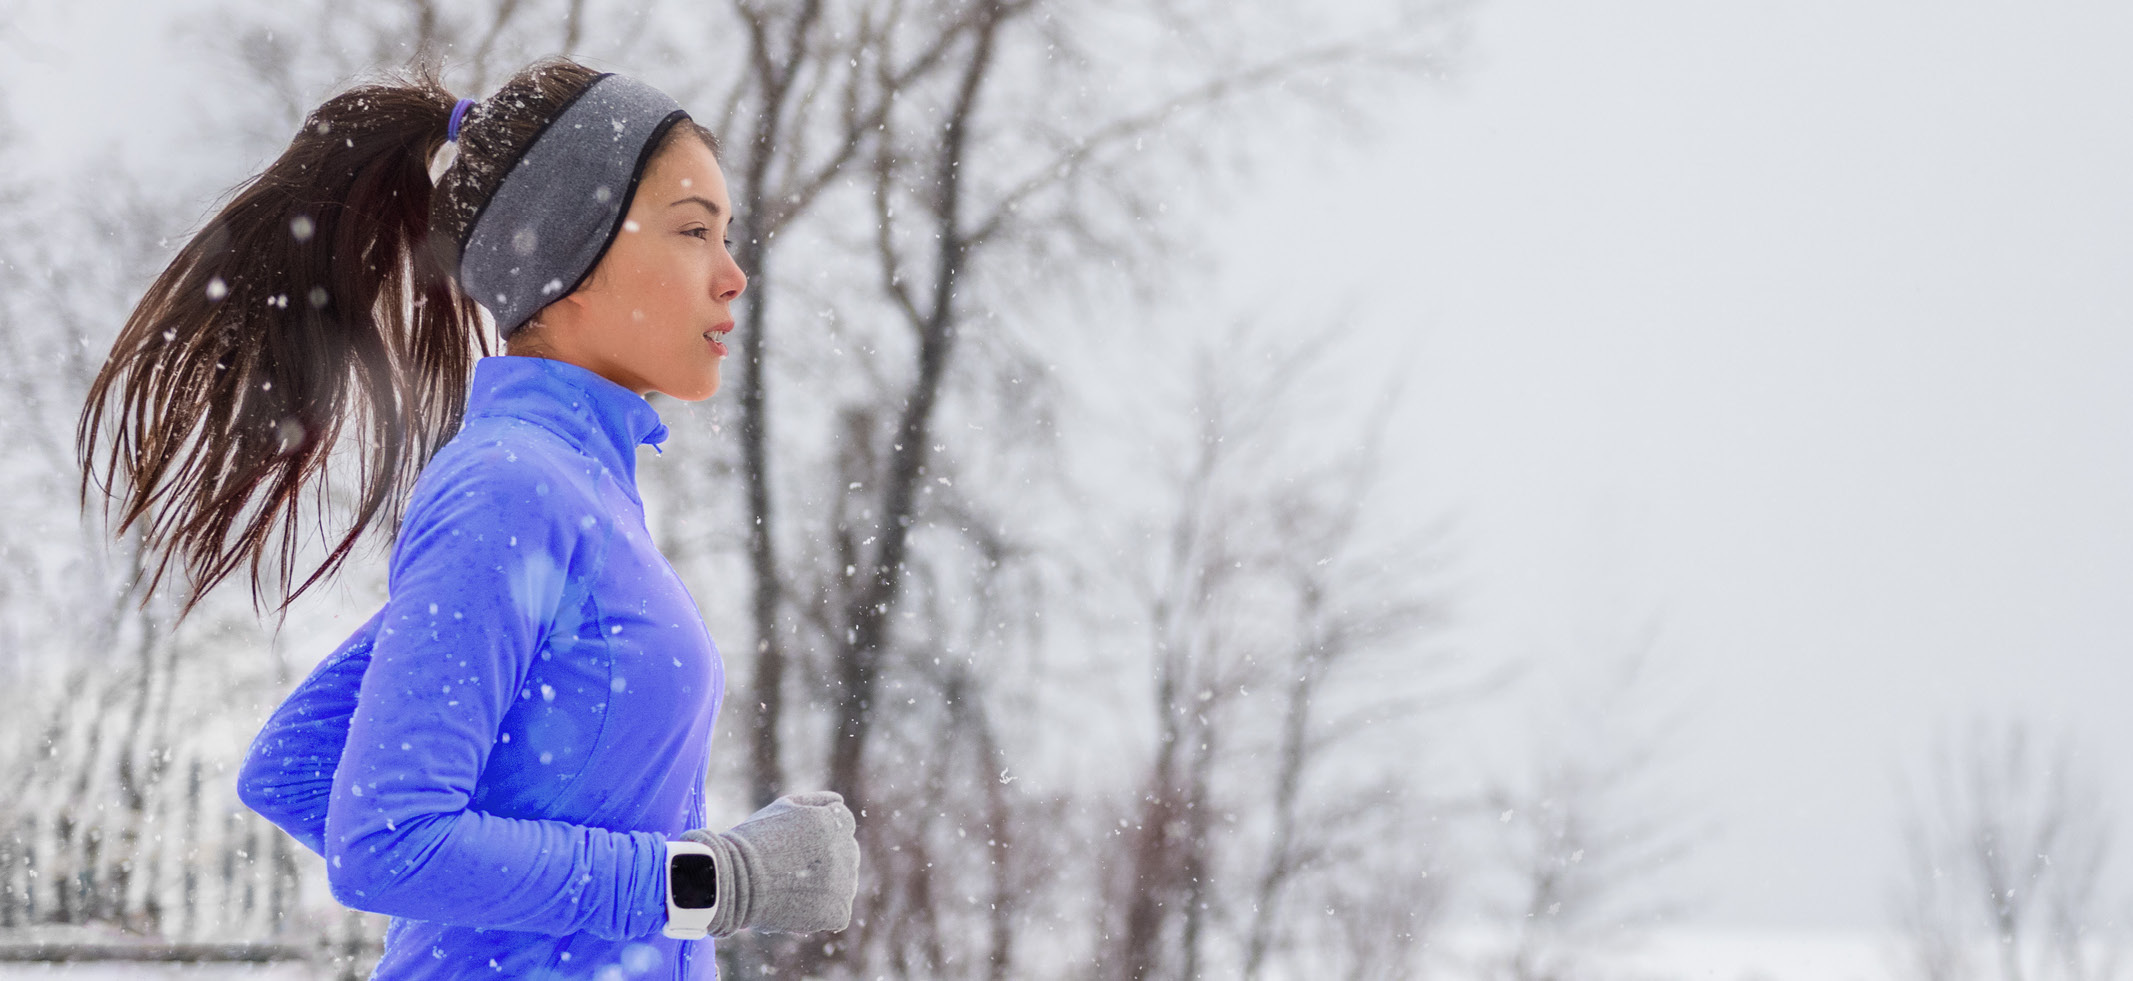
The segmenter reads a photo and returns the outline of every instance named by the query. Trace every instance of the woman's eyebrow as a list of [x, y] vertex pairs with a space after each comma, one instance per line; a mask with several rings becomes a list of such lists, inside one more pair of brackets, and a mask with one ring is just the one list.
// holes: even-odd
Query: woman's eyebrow
[[704, 197], [692, 195], [672, 202], [669, 208], [692, 202], [700, 204], [715, 218], [723, 212], [718, 204]]

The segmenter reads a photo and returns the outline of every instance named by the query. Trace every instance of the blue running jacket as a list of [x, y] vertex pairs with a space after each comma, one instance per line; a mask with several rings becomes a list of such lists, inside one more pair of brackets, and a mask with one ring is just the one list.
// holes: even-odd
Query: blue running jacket
[[665, 842], [704, 822], [701, 792], [713, 722], [724, 691], [723, 665], [686, 588], [650, 540], [634, 478], [635, 448], [667, 434], [645, 399], [585, 369], [541, 358], [489, 357], [478, 362], [463, 428], [421, 472], [390, 559], [389, 600], [280, 705], [251, 747], [238, 784], [243, 801], [326, 858], [331, 891], [344, 905], [393, 916], [375, 978], [716, 978], [710, 943], [665, 939]]

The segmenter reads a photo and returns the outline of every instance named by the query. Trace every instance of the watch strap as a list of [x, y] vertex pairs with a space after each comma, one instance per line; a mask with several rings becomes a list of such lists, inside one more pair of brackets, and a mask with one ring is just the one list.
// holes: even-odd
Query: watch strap
[[667, 918], [663, 933], [667, 937], [677, 939], [702, 939], [709, 935], [710, 925], [718, 913], [724, 896], [715, 896], [712, 905], [703, 907], [686, 907], [676, 904], [674, 882], [677, 857], [685, 855], [702, 857], [715, 863], [714, 851], [702, 843], [684, 840], [667, 841], [665, 867], [668, 878], [666, 884]]

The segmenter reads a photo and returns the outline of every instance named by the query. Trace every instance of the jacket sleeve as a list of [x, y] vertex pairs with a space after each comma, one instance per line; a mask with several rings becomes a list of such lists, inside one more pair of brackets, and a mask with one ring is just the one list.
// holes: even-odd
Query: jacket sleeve
[[655, 833], [616, 831], [555, 821], [499, 817], [469, 807], [505, 715], [522, 691], [546, 632], [598, 561], [606, 522], [569, 501], [562, 482], [501, 451], [492, 458], [464, 462], [417, 492], [394, 552], [389, 589], [331, 793], [325, 840], [329, 883], [337, 900], [354, 908], [452, 925], [557, 934], [585, 931], [608, 940], [656, 933], [665, 918], [665, 838]]
[[374, 616], [317, 666], [277, 708], [250, 746], [238, 777], [239, 799], [314, 852], [324, 854], [323, 840], [334, 774], [341, 760], [361, 681], [370, 660], [371, 644], [379, 620]]

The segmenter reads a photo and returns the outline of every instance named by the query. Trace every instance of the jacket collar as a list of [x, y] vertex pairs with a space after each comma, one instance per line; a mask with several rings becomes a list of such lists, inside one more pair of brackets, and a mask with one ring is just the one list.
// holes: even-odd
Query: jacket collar
[[635, 448], [642, 443], [658, 447], [669, 435], [655, 410], [641, 396], [585, 368], [548, 358], [513, 356], [489, 356], [477, 361], [466, 414], [468, 421], [481, 417], [506, 417], [532, 422], [552, 431], [612, 471], [624, 475], [626, 486], [635, 493]]

